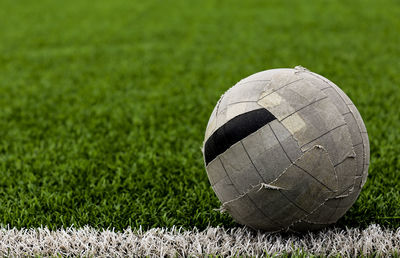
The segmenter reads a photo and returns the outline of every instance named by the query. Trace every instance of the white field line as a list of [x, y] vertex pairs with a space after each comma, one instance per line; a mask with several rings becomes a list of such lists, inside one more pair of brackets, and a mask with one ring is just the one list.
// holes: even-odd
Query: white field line
[[348, 256], [375, 254], [386, 256], [394, 252], [400, 252], [400, 227], [396, 230], [384, 229], [377, 225], [372, 225], [363, 230], [355, 228], [343, 230], [339, 229], [326, 230], [315, 233], [309, 233], [302, 236], [285, 236], [278, 234], [266, 234], [259, 232], [255, 232], [245, 228], [226, 229], [210, 227], [203, 231], [196, 230], [189, 231], [176, 228], [169, 229], [155, 228], [147, 231], [127, 229], [121, 232], [106, 229], [98, 230], [90, 227], [61, 229], [53, 231], [46, 228], [22, 229], [8, 228], [4, 227], [0, 228], [0, 256], [31, 256], [35, 255], [48, 256], [58, 255], [67, 256], [172, 256], [202, 256], [209, 254], [227, 256], [239, 255], [252, 256], [261, 256], [265, 254], [279, 254], [301, 250], [309, 254], [329, 256], [338, 254]]

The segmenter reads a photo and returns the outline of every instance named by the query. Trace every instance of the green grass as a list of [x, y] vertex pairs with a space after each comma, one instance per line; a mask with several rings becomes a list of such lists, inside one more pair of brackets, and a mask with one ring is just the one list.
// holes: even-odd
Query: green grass
[[395, 228], [400, 226], [400, 80], [400, 3], [396, 1], [211, 1], [36, 1], [0, 0], [0, 223], [14, 227], [33, 227], [44, 225], [51, 227], [90, 225], [96, 227], [166, 227], [177, 226], [204, 228], [208, 225], [237, 226], [230, 217], [215, 211], [219, 203], [207, 180], [200, 150], [207, 120], [220, 95], [241, 78], [265, 69], [301, 65], [336, 82], [353, 100], [363, 117], [369, 133], [371, 146], [371, 163], [368, 180], [357, 202], [338, 224], [342, 226], [364, 226], [373, 223]]

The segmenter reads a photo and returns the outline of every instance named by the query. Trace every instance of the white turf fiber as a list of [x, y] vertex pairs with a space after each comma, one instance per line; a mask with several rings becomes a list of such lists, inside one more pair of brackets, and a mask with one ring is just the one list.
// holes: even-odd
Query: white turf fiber
[[245, 228], [225, 229], [211, 227], [203, 231], [195, 230], [191, 231], [175, 228], [169, 229], [155, 228], [147, 231], [127, 229], [121, 232], [105, 229], [99, 230], [89, 227], [77, 229], [73, 228], [61, 229], [53, 231], [47, 228], [23, 229], [8, 228], [4, 227], [0, 228], [0, 256], [31, 256], [35, 255], [46, 256], [60, 255], [65, 256], [181, 256], [202, 256], [207, 254], [227, 256], [240, 255], [250, 256], [275, 255], [291, 253], [302, 253], [320, 255], [339, 255], [350, 256], [375, 254], [385, 256], [400, 252], [400, 227], [396, 230], [384, 229], [377, 225], [372, 225], [363, 230], [355, 228], [345, 230], [341, 229], [326, 230], [315, 233], [309, 233], [302, 236], [258, 233]]

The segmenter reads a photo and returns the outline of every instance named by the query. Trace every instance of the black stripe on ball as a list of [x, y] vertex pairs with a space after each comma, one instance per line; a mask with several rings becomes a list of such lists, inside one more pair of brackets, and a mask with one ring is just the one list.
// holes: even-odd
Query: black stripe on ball
[[206, 165], [233, 145], [259, 129], [270, 122], [276, 119], [274, 115], [267, 110], [263, 108], [244, 113], [233, 118], [227, 122], [215, 131], [208, 139], [205, 144], [204, 153]]

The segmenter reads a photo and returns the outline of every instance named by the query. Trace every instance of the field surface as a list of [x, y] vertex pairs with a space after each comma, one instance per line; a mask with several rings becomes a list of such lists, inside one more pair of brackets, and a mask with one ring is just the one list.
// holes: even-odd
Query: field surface
[[274, 68], [301, 65], [332, 80], [348, 94], [360, 111], [369, 133], [371, 148], [371, 162], [368, 180], [356, 203], [337, 224], [338, 228], [358, 227], [362, 229], [374, 224], [393, 230], [400, 226], [400, 5], [398, 1], [122, 1], [22, 1], [0, 0], [0, 224], [18, 229], [44, 226], [52, 229], [89, 226], [95, 229], [110, 228], [121, 231], [127, 228], [181, 227], [188, 229], [222, 226], [227, 229], [239, 227], [228, 215], [216, 211], [220, 204], [211, 188], [206, 175], [200, 149], [209, 115], [221, 94], [242, 78], [259, 71]]

